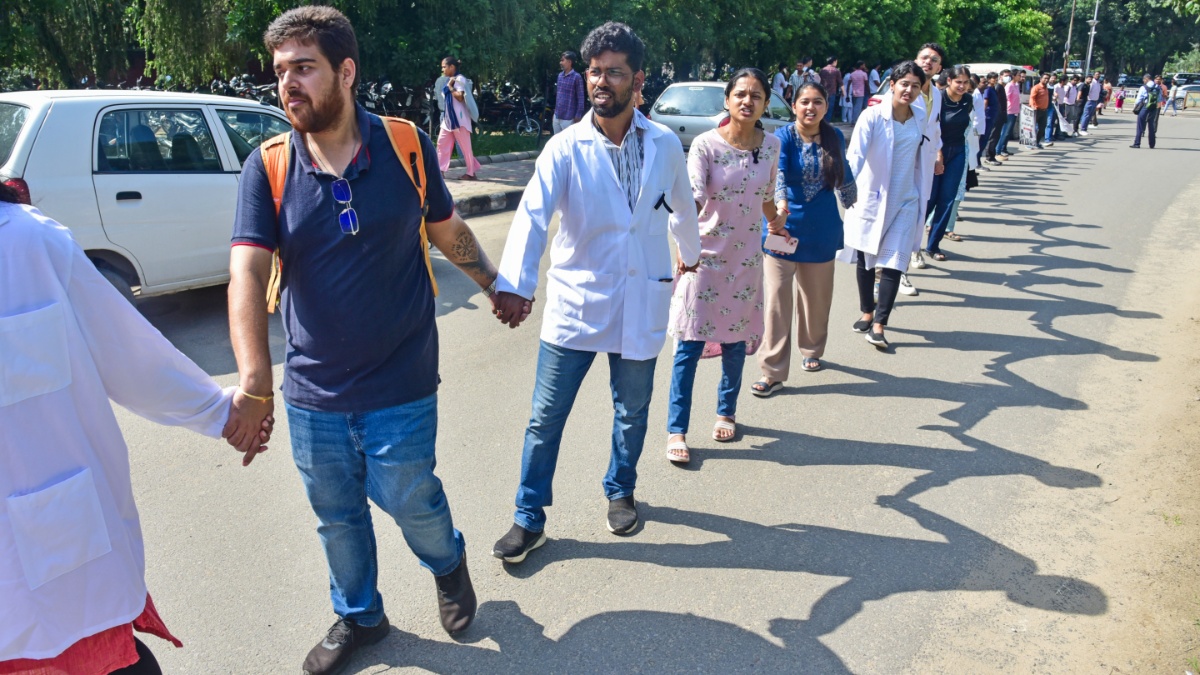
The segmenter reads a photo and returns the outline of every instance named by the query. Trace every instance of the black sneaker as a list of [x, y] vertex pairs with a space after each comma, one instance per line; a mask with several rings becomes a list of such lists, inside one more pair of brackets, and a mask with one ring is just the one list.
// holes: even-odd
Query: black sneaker
[[435, 577], [440, 619], [442, 625], [448, 634], [455, 635], [466, 629], [475, 617], [477, 606], [477, 598], [468, 571], [465, 553], [458, 566], [449, 574]]
[[887, 349], [889, 345], [883, 333], [872, 330], [866, 336], [866, 341], [879, 349]]
[[520, 563], [525, 559], [529, 552], [543, 545], [547, 540], [544, 532], [531, 532], [514, 523], [511, 529], [506, 535], [496, 542], [493, 548], [493, 556], [509, 563]]
[[367, 646], [380, 642], [388, 633], [391, 627], [385, 615], [380, 623], [373, 627], [365, 627], [347, 619], [339, 619], [329, 630], [325, 638], [310, 650], [303, 664], [303, 675], [334, 675], [344, 670], [353, 654], [359, 647]]
[[852, 327], [852, 331], [856, 333], [864, 334], [869, 332], [872, 324], [872, 320], [860, 320], [853, 323]]
[[623, 535], [631, 533], [638, 524], [638, 515], [633, 495], [608, 501], [607, 527], [612, 534]]

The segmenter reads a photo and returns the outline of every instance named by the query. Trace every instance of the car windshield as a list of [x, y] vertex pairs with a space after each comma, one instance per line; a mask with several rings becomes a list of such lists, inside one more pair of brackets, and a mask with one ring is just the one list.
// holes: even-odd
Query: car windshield
[[10, 103], [0, 103], [0, 165], [7, 163], [19, 134], [24, 125], [28, 115], [28, 111], [26, 107]]
[[725, 100], [723, 88], [710, 86], [672, 86], [661, 95], [654, 107], [654, 112], [662, 115], [685, 116], [698, 116], [709, 117], [723, 113]]

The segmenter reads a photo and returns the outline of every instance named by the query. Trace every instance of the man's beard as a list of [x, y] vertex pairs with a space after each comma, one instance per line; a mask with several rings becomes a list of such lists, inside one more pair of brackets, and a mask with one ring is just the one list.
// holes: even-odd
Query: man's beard
[[[335, 89], [317, 100], [304, 96], [297, 97], [304, 100], [309, 104], [298, 111], [293, 109], [284, 102], [285, 113], [295, 129], [301, 133], [308, 134], [324, 132], [342, 119], [343, 113], [343, 106]], [[289, 100], [296, 100], [296, 97], [288, 97]]]
[[617, 94], [618, 92], [610, 88], [601, 89], [597, 88], [593, 90], [593, 97], [597, 90], [610, 94], [611, 98], [609, 104], [603, 107], [598, 105], [593, 101], [593, 109], [596, 115], [606, 118], [612, 118], [620, 115], [628, 108], [631, 103], [633, 94], [633, 88], [631, 85], [625, 92], [623, 97]]

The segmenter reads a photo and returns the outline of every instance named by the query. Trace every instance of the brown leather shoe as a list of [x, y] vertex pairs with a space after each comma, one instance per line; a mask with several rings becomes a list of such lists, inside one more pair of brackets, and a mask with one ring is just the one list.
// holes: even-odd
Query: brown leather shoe
[[477, 600], [468, 571], [465, 552], [457, 568], [448, 574], [435, 577], [440, 617], [443, 628], [452, 636], [466, 629], [474, 619], [477, 609]]

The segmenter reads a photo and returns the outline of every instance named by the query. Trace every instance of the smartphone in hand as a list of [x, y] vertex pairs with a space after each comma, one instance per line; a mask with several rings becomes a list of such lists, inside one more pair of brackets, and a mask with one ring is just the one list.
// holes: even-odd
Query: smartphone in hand
[[769, 234], [764, 242], [763, 249], [770, 251], [785, 254], [791, 254], [796, 251], [798, 244], [798, 240], [793, 238], [782, 235]]

